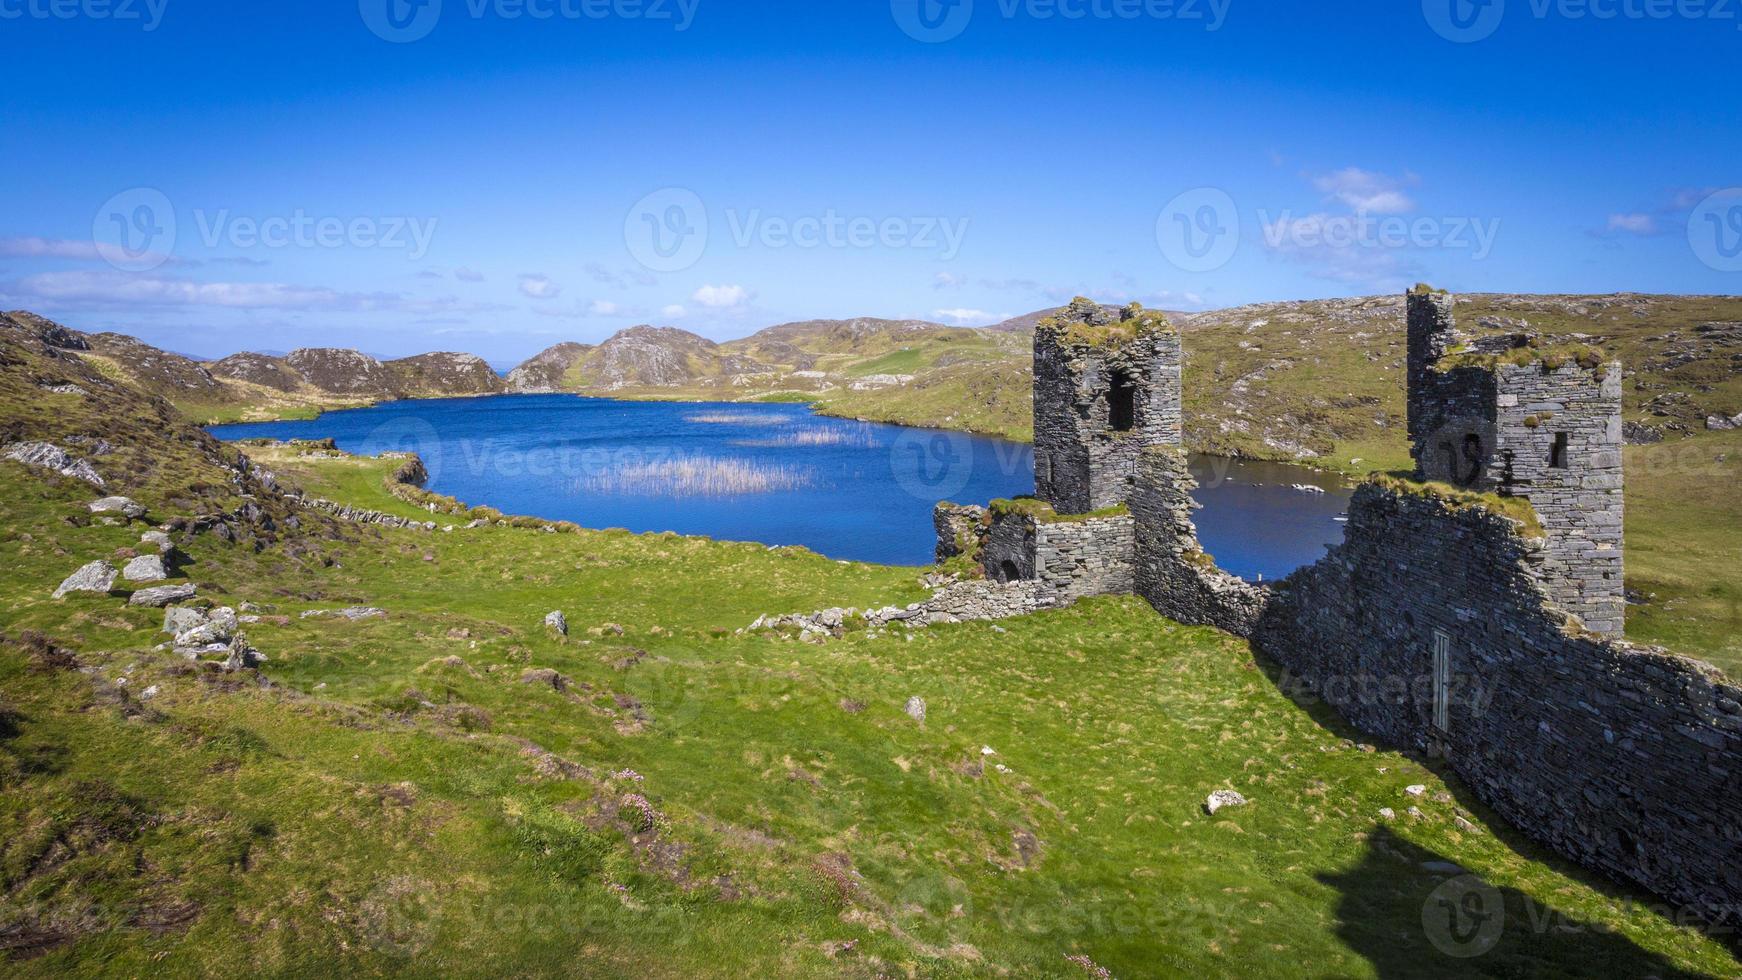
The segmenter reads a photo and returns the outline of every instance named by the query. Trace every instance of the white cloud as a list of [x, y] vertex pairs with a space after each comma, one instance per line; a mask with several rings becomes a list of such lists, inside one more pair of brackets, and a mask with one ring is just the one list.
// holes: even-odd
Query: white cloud
[[455, 270], [453, 274], [457, 280], [465, 282], [483, 282], [485, 277], [480, 273], [468, 267], [462, 267]]
[[934, 289], [940, 290], [961, 288], [968, 284], [968, 278], [945, 272], [940, 272], [935, 275], [932, 285]]
[[618, 304], [609, 301], [595, 300], [589, 305], [588, 312], [590, 316], [616, 316], [621, 313]]
[[692, 300], [703, 307], [716, 310], [729, 310], [742, 307], [748, 303], [750, 295], [744, 287], [737, 285], [724, 285], [720, 286], [704, 285], [693, 293]]
[[1316, 188], [1355, 211], [1378, 214], [1401, 214], [1413, 210], [1414, 203], [1402, 189], [1419, 182], [1413, 174], [1399, 178], [1354, 167], [1348, 168], [1312, 179]]
[[661, 316], [672, 319], [681, 318], [687, 315], [685, 307], [679, 304], [673, 304], [662, 307]]
[[1636, 235], [1645, 236], [1657, 234], [1660, 229], [1655, 215], [1641, 213], [1627, 213], [1609, 215], [1607, 228], [1609, 232], [1624, 232]]
[[983, 326], [997, 323], [1010, 319], [1010, 315], [998, 314], [976, 309], [957, 308], [933, 310], [931, 316], [940, 322], [956, 326]]
[[532, 299], [545, 300], [553, 299], [560, 295], [562, 289], [546, 276], [537, 274], [522, 274], [519, 278], [519, 291], [524, 295]]
[[33, 236], [0, 237], [0, 258], [42, 258], [84, 261], [109, 261], [119, 266], [135, 268], [160, 266], [166, 264], [194, 264], [160, 253], [127, 254], [119, 245], [83, 240], [47, 239]]
[[423, 314], [442, 313], [498, 312], [505, 308], [499, 305], [463, 302], [453, 297], [413, 299], [398, 293], [379, 292], [371, 293], [348, 292], [322, 287], [270, 282], [199, 282], [187, 279], [124, 274], [119, 272], [78, 270], [38, 274], [0, 284], [0, 298], [11, 304], [24, 305], [46, 302], [90, 309], [153, 307], [212, 307], [232, 309], [268, 309], [343, 312], [397, 311]]

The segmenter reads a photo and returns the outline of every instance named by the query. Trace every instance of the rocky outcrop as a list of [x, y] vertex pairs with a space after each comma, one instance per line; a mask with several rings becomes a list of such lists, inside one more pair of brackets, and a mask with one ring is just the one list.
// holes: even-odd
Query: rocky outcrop
[[463, 353], [437, 352], [386, 362], [385, 366], [392, 379], [395, 393], [399, 398], [440, 397], [493, 394], [507, 391], [507, 383], [479, 356]]
[[391, 376], [382, 363], [370, 356], [351, 349], [305, 348], [293, 351], [283, 359], [287, 366], [293, 369], [311, 386], [327, 393], [342, 395], [381, 396], [393, 390]]
[[57, 446], [47, 442], [22, 442], [4, 446], [4, 457], [26, 465], [50, 470], [64, 476], [81, 480], [99, 488], [105, 487], [105, 481], [89, 461], [75, 458]]
[[146, 508], [130, 498], [123, 496], [111, 496], [102, 498], [87, 505], [89, 511], [95, 514], [120, 514], [129, 519], [135, 519], [143, 517], [147, 512]]
[[193, 599], [198, 591], [192, 583], [183, 583], [175, 585], [153, 587], [136, 591], [129, 598], [129, 605], [152, 608], [160, 608]]
[[300, 375], [290, 368], [283, 358], [248, 352], [241, 352], [222, 359], [210, 365], [211, 372], [216, 376], [261, 386], [288, 393], [296, 391], [302, 387], [304, 382]]
[[187, 357], [165, 351], [129, 336], [116, 333], [86, 334], [89, 352], [116, 365], [138, 386], [147, 392], [171, 399], [181, 398], [209, 402], [226, 400], [228, 395], [222, 384], [205, 366]]
[[546, 349], [518, 366], [507, 374], [506, 384], [509, 391], [524, 393], [552, 393], [566, 390], [565, 377], [594, 346], [585, 344], [566, 342]]

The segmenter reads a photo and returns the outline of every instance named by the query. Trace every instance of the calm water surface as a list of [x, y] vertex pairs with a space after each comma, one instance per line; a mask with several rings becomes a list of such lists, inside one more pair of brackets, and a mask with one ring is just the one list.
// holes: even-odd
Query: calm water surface
[[[365, 455], [397, 450], [418, 452], [430, 471], [429, 489], [474, 504], [597, 528], [620, 527], [639, 532], [666, 531], [779, 545], [803, 545], [830, 557], [892, 564], [927, 565], [934, 545], [931, 506], [941, 498], [975, 503], [1034, 492], [1032, 447], [997, 439], [821, 417], [798, 405], [625, 402], [563, 394], [394, 402], [370, 408], [327, 413], [316, 420], [216, 426], [211, 431], [220, 438], [333, 439], [346, 451]], [[1198, 456], [1192, 466], [1200, 481], [1198, 523], [1207, 549], [1235, 575], [1273, 579], [1321, 556], [1326, 545], [1340, 540], [1347, 495], [1336, 483], [1299, 468]], [[1311, 495], [1289, 485], [1316, 484], [1331, 492]]]

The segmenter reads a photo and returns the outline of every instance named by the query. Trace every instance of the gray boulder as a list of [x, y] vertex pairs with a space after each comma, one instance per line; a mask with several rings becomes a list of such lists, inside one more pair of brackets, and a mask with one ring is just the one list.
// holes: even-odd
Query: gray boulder
[[157, 582], [166, 580], [169, 576], [161, 555], [141, 555], [130, 560], [121, 572], [123, 578], [131, 582]]
[[926, 703], [922, 697], [914, 696], [908, 699], [904, 710], [912, 719], [923, 724], [926, 718]]
[[207, 620], [205, 613], [196, 608], [166, 608], [164, 625], [162, 631], [174, 635], [178, 635], [205, 624]]
[[1239, 793], [1231, 790], [1218, 790], [1209, 795], [1205, 804], [1205, 809], [1209, 814], [1213, 815], [1223, 808], [1246, 805], [1249, 801]]
[[116, 569], [106, 561], [99, 560], [87, 564], [79, 569], [61, 583], [54, 593], [54, 598], [58, 599], [70, 593], [96, 593], [105, 594], [112, 590], [117, 574]]
[[173, 644], [179, 648], [187, 647], [196, 648], [230, 643], [237, 635], [239, 624], [235, 611], [227, 606], [212, 611], [203, 618], [203, 622], [177, 633]]
[[560, 611], [553, 611], [546, 616], [544, 622], [546, 626], [560, 635], [565, 636], [569, 635], [569, 627], [564, 614]]
[[129, 605], [153, 608], [160, 608], [195, 598], [197, 588], [189, 582], [176, 585], [155, 587], [135, 591], [129, 600]]
[[5, 446], [4, 457], [30, 466], [48, 469], [68, 477], [79, 479], [99, 488], [104, 487], [104, 481], [88, 461], [73, 458], [57, 446], [44, 442], [20, 442]]
[[93, 513], [119, 513], [130, 519], [134, 519], [142, 517], [147, 513], [146, 508], [130, 498], [122, 496], [111, 496], [100, 499], [89, 504], [89, 510]]
[[154, 529], [145, 532], [141, 537], [141, 543], [152, 547], [161, 555], [165, 555], [173, 550], [173, 542], [167, 533], [161, 530]]
[[1742, 413], [1732, 417], [1727, 417], [1715, 415], [1706, 417], [1706, 425], [1709, 430], [1726, 431], [1742, 428]]

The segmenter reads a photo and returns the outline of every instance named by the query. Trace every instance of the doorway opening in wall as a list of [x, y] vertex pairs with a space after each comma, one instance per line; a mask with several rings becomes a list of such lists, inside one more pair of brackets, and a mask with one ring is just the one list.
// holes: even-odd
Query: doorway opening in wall
[[1436, 629], [1433, 634], [1433, 727], [1441, 735], [1449, 733], [1449, 718], [1451, 677], [1450, 666], [1450, 637], [1446, 632]]
[[1007, 583], [1021, 580], [1021, 572], [1017, 565], [1012, 561], [1007, 559], [1001, 562], [999, 566], [999, 570], [1000, 580]]
[[1110, 426], [1114, 431], [1126, 432], [1134, 430], [1136, 421], [1136, 387], [1129, 375], [1123, 372], [1113, 372], [1109, 394]]
[[1569, 460], [1570, 438], [1569, 433], [1561, 432], [1555, 434], [1554, 442], [1551, 451], [1550, 464], [1551, 468], [1564, 469], [1569, 468]]

